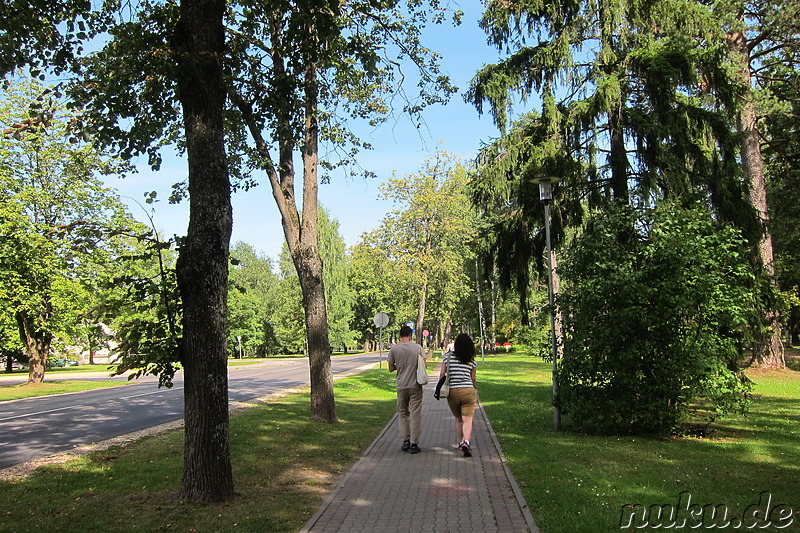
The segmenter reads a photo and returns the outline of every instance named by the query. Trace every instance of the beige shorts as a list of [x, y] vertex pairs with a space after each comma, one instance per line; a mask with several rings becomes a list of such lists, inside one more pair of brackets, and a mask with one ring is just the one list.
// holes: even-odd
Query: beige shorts
[[477, 404], [477, 396], [476, 389], [472, 387], [467, 387], [463, 388], [450, 388], [447, 400], [452, 413], [458, 418], [466, 416], [473, 417]]

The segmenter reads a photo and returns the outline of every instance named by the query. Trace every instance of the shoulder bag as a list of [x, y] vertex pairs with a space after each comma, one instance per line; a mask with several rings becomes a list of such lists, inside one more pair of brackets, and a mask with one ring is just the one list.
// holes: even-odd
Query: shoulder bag
[[445, 375], [441, 377], [437, 385], [434, 395], [434, 397], [438, 400], [442, 398], [447, 398], [449, 394], [449, 356], [445, 361]]
[[418, 355], [417, 371], [417, 375], [416, 380], [419, 385], [424, 385], [428, 383], [428, 375], [426, 366], [425, 361], [421, 355]]

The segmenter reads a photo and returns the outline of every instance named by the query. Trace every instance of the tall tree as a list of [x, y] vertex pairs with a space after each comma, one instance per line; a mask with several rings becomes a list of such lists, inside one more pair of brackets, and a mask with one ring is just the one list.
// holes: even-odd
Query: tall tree
[[329, 338], [332, 346], [348, 348], [354, 342], [354, 335], [350, 328], [353, 315], [352, 309], [354, 297], [353, 292], [348, 283], [348, 276], [349, 264], [345, 252], [345, 242], [339, 232], [339, 222], [331, 217], [323, 207], [320, 212], [320, 219], [319, 246], [322, 259], [325, 266], [323, 273], [326, 296], [327, 313], [329, 324]]
[[770, 231], [774, 238], [776, 275], [781, 290], [790, 295], [787, 320], [791, 345], [800, 345], [800, 254], [800, 218], [795, 207], [800, 201], [796, 184], [800, 178], [800, 124], [800, 71], [794, 67], [800, 46], [793, 48], [783, 49], [780, 53], [787, 56], [787, 61], [773, 61], [766, 70], [761, 71], [761, 78], [765, 83], [760, 84], [763, 92], [759, 102], [765, 116], [763, 120], [765, 143], [763, 154], [768, 177]]
[[[360, 144], [341, 123], [344, 116], [372, 118], [376, 124], [396, 110], [389, 103], [399, 94], [405, 111], [416, 117], [424, 106], [444, 100], [452, 91], [445, 77], [438, 75], [437, 57], [419, 43], [419, 31], [431, 10], [436, 21], [442, 12], [437, 3], [429, 8], [411, 0], [406, 7], [397, 1], [379, 5], [365, 1], [333, 5], [321, 1], [300, 5], [272, 4], [266, 9], [261, 3], [243, 0], [230, 4], [226, 47], [208, 51], [219, 60], [225, 58], [226, 88], [229, 98], [228, 156], [235, 186], [249, 187], [256, 182], [255, 172], [265, 172], [282, 219], [284, 232], [303, 292], [310, 360], [312, 419], [331, 422], [336, 420], [332, 384], [322, 263], [317, 245], [317, 192], [320, 180], [318, 168], [332, 169], [344, 164]], [[187, 58], [172, 37], [180, 13], [177, 4], [152, 0], [135, 5], [131, 19], [108, 27], [113, 39], [86, 64], [86, 80], [73, 88], [79, 101], [95, 102], [90, 126], [111, 139], [125, 157], [147, 152], [152, 166], [159, 166], [161, 144], [179, 139], [180, 99], [189, 97], [175, 86], [182, 67], [178, 60]], [[403, 59], [419, 67], [421, 96], [410, 98], [395, 78], [402, 75]], [[295, 159], [302, 162], [302, 194], [296, 194]], [[320, 142], [330, 147], [331, 159], [320, 162]], [[400, 62], [384, 56], [379, 50], [395, 50]], [[208, 21], [219, 13], [215, 2], [207, 13]], [[178, 37], [188, 38], [178, 24]]]
[[401, 177], [394, 176], [381, 186], [383, 196], [394, 201], [399, 207], [385, 217], [381, 225], [382, 245], [395, 264], [397, 270], [411, 286], [417, 304], [416, 333], [420, 341], [426, 324], [427, 303], [431, 293], [438, 293], [440, 305], [435, 311], [440, 319], [449, 317], [463, 296], [472, 290], [466, 271], [473, 257], [470, 245], [475, 236], [474, 214], [469, 205], [465, 192], [467, 176], [465, 168], [450, 155], [440, 151], [428, 161], [418, 173]]
[[[222, 121], [226, 92], [221, 61], [226, 51], [223, 21], [226, 5], [225, 0], [183, 0], [179, 3], [146, 1], [136, 4], [103, 4], [109, 11], [91, 12], [89, 2], [63, 0], [56, 2], [12, 3], [12, 23], [21, 17], [34, 30], [33, 53], [23, 55], [17, 63], [53, 65], [56, 70], [71, 63], [73, 47], [52, 51], [66, 40], [57, 37], [54, 45], [49, 36], [63, 28], [77, 39], [93, 37], [107, 31], [105, 45], [82, 64], [83, 79], [72, 86], [71, 96], [86, 107], [85, 134], [93, 134], [96, 140], [112, 147], [125, 159], [146, 152], [154, 168], [160, 165], [159, 146], [181, 138], [188, 158], [188, 190], [190, 197], [190, 223], [177, 267], [178, 284], [184, 301], [183, 328], [180, 350], [173, 359], [182, 361], [185, 371], [186, 437], [181, 495], [187, 499], [213, 501], [227, 499], [233, 495], [228, 436], [225, 302], [227, 291], [228, 242], [231, 228], [230, 188]], [[20, 35], [18, 27], [7, 34], [12, 40]]]
[[[506, 61], [485, 67], [477, 74], [467, 97], [481, 109], [487, 102], [501, 127], [507, 122], [507, 105], [513, 93], [525, 99], [534, 91], [543, 96], [542, 119], [549, 132], [562, 138], [569, 158], [582, 163], [562, 168], [551, 164], [570, 190], [587, 190], [592, 207], [609, 198], [642, 206], [663, 198], [704, 198], [722, 218], [738, 224], [758, 250], [761, 268], [771, 277], [772, 264], [766, 200], [752, 84], [765, 59], [792, 40], [791, 21], [796, 5], [783, 9], [755, 2], [705, 4], [678, 0], [661, 0], [644, 4], [592, 3], [553, 3], [543, 6], [490, 2], [482, 22], [492, 42], [512, 52]], [[771, 340], [756, 348], [756, 354], [780, 352], [778, 314], [768, 310], [765, 315], [772, 332]], [[605, 162], [596, 160], [596, 154], [606, 154]], [[561, 102], [552, 101], [554, 95], [564, 95]], [[786, 20], [776, 15], [788, 12]], [[528, 46], [528, 38], [539, 41]]]
[[273, 263], [271, 259], [259, 253], [246, 243], [237, 242], [231, 251], [232, 263], [233, 267], [230, 273], [230, 284], [228, 305], [230, 329], [228, 342], [232, 352], [237, 354], [240, 346], [245, 354], [261, 357], [274, 354], [278, 349], [274, 331], [273, 316], [278, 298], [279, 280], [273, 271]]
[[[744, 114], [752, 95], [747, 71], [733, 45], [738, 35], [750, 40], [754, 32], [743, 28], [742, 10], [728, 5], [663, 0], [646, 4], [617, 4], [609, 2], [550, 5], [546, 7], [508, 5], [502, 2], [490, 2], [482, 23], [495, 44], [511, 49], [512, 55], [502, 63], [485, 67], [476, 75], [468, 96], [481, 109], [486, 102], [501, 126], [506, 123], [506, 107], [512, 93], [526, 97], [534, 90], [543, 97], [538, 135], [504, 138], [506, 146], [490, 155], [506, 160], [494, 166], [502, 171], [516, 165], [518, 175], [534, 177], [549, 173], [561, 177], [574, 208], [581, 208], [576, 193], [585, 191], [589, 206], [603, 206], [609, 198], [642, 206], [668, 198], [704, 199], [722, 219], [732, 221], [741, 228], [759, 252], [761, 266], [769, 277], [771, 268], [764, 262], [767, 246], [765, 193], [758, 178], [760, 161], [752, 130], [748, 135]], [[772, 340], [755, 347], [756, 356], [770, 346], [778, 350], [779, 324], [768, 289], [763, 300], [772, 333]], [[580, 212], [558, 204], [556, 213], [577, 221]], [[530, 161], [506, 156], [529, 152], [539, 142], [538, 155]], [[547, 155], [545, 147], [556, 139], [563, 143], [563, 150]], [[534, 46], [526, 45], [526, 39], [537, 33], [542, 36]], [[606, 162], [595, 161], [598, 153], [606, 153]], [[763, 36], [748, 42], [758, 48]], [[588, 45], [590, 54], [580, 54]], [[557, 103], [556, 95], [567, 95]], [[496, 174], [494, 184], [504, 178]]]
[[386, 312], [390, 319], [389, 324], [384, 328], [387, 332], [397, 330], [406, 317], [410, 317], [414, 307], [406, 296], [405, 285], [398, 277], [398, 272], [385, 250], [380, 245], [381, 240], [378, 229], [371, 232], [363, 234], [360, 241], [352, 248], [348, 278], [348, 284], [355, 293], [354, 314], [352, 329], [361, 333], [361, 339], [365, 350], [378, 350], [378, 342], [388, 340], [388, 334], [380, 330], [374, 323], [374, 316], [379, 312]]
[[170, 47], [175, 59], [176, 95], [181, 105], [188, 167], [188, 192], [190, 200], [190, 216], [186, 239], [182, 246], [177, 265], [177, 279], [183, 304], [183, 335], [180, 354], [184, 369], [185, 434], [183, 474], [180, 495], [190, 500], [223, 501], [232, 498], [234, 487], [230, 455], [227, 369], [227, 294], [229, 245], [232, 228], [231, 188], [226, 157], [223, 114], [227, 93], [222, 61], [226, 51], [224, 20], [226, 0], [182, 0], [177, 20], [170, 39]]
[[121, 171], [124, 167], [91, 144], [81, 142], [70, 129], [75, 115], [66, 111], [55, 93], [36, 81], [21, 81], [10, 86], [0, 107], [0, 120], [4, 127], [0, 141], [0, 191], [3, 215], [0, 219], [0, 270], [5, 281], [0, 294], [4, 308], [16, 321], [21, 341], [27, 350], [30, 366], [28, 383], [42, 383], [51, 346], [58, 333], [65, 334], [78, 319], [76, 314], [85, 311], [75, 299], [82, 291], [74, 289], [83, 277], [89, 283], [93, 271], [102, 268], [101, 250], [119, 233], [130, 231], [133, 222], [114, 193], [103, 186], [96, 174]]
[[[586, 194], [590, 206], [605, 206], [609, 200], [644, 205], [653, 199], [703, 191], [718, 212], [748, 230], [745, 191], [740, 179], [734, 136], [731, 131], [733, 112], [723, 112], [734, 104], [735, 88], [731, 85], [726, 64], [726, 44], [704, 5], [676, 0], [661, 0], [649, 4], [587, 3], [553, 3], [543, 7], [490, 2], [482, 21], [492, 43], [511, 52], [503, 62], [485, 67], [476, 74], [467, 97], [482, 112], [486, 104], [500, 127], [505, 131], [509, 124], [507, 109], [516, 94], [524, 101], [536, 94], [540, 97], [541, 110], [526, 123], [540, 122], [534, 129], [538, 138], [517, 135], [517, 143], [543, 144], [533, 161], [517, 160], [520, 167], [556, 175], [576, 194]], [[515, 149], [508, 142], [502, 153]]]
[[[321, 165], [326, 171], [349, 164], [355, 150], [365, 147], [342, 122], [346, 116], [370, 119], [376, 125], [394, 111], [390, 104], [399, 87], [401, 97], [406, 98], [402, 84], [396, 82], [404, 57], [419, 67], [421, 96], [404, 101], [404, 110], [416, 118], [423, 107], [447, 98], [452, 90], [445, 77], [438, 75], [437, 56], [421, 45], [418, 32], [428, 17], [427, 6], [411, 1], [404, 5], [396, 0], [381, 4], [361, 0], [333, 5], [323, 1], [301, 5], [277, 4], [266, 10], [257, 2], [243, 1], [231, 12], [229, 33], [232, 62], [230, 93], [239, 120], [236, 139], [251, 138], [254, 149], [240, 143], [250, 167], [265, 172], [281, 217], [288, 250], [296, 268], [303, 295], [311, 380], [311, 418], [325, 422], [336, 422], [330, 362], [330, 344], [322, 258], [318, 246], [318, 186], [329, 177], [317, 175]], [[295, 159], [302, 163], [302, 195], [296, 191]], [[320, 158], [320, 145], [327, 146], [332, 159]], [[396, 51], [398, 61], [378, 51]], [[440, 14], [438, 2], [433, 2], [430, 10]]]
[[[735, 78], [739, 85], [740, 97], [736, 108], [741, 158], [751, 205], [757, 214], [760, 230], [757, 240], [757, 248], [760, 265], [772, 281], [776, 282], [775, 257], [770, 220], [762, 142], [766, 132], [759, 111], [759, 92], [767, 91], [773, 85], [779, 85], [794, 78], [799, 65], [797, 51], [800, 46], [800, 7], [792, 1], [764, 2], [742, 0], [731, 5], [723, 5], [714, 9], [721, 27], [726, 30], [732, 52], [731, 60]], [[770, 332], [754, 348], [754, 360], [762, 366], [785, 366], [781, 335], [781, 321], [777, 307], [773, 304], [768, 309], [765, 317]]]

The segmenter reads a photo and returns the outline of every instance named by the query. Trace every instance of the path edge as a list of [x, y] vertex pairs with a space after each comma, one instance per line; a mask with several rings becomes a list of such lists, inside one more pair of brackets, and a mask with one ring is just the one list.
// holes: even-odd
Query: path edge
[[531, 533], [541, 533], [537, 525], [523, 494], [516, 481], [507, 463], [507, 459], [501, 447], [488, 415], [479, 397], [478, 402], [480, 407], [492, 441], [498, 453], [503, 469], [505, 475], [510, 485], [524, 518]]

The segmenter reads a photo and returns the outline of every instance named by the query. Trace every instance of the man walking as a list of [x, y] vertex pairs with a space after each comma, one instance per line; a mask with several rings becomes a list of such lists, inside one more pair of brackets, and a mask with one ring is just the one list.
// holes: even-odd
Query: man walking
[[409, 326], [404, 325], [399, 329], [400, 341], [391, 347], [388, 356], [388, 370], [392, 372], [396, 371], [398, 427], [403, 443], [401, 450], [415, 454], [420, 452], [419, 441], [421, 426], [421, 411], [423, 396], [422, 386], [417, 382], [417, 373], [418, 357], [421, 356], [426, 363], [424, 350], [421, 346], [411, 341], [412, 331]]

